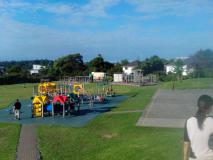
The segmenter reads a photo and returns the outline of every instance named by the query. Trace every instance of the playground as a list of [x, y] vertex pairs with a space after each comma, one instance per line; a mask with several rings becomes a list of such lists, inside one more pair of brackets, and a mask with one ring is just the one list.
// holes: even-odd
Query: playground
[[78, 81], [72, 81], [76, 79], [66, 77], [58, 82], [49, 82], [43, 79], [38, 85], [34, 85], [32, 89], [33, 93], [31, 99], [25, 100], [21, 100], [22, 107], [20, 113], [21, 119], [17, 121], [14, 116], [14, 107], [12, 102], [8, 107], [0, 110], [0, 122], [15, 122], [21, 124], [36, 124], [59, 125], [68, 125], [74, 127], [83, 127], [90, 121], [102, 113], [110, 111], [112, 109], [127, 98], [127, 96], [115, 95], [112, 85], [106, 82], [98, 82], [93, 85], [89, 85], [85, 86], [85, 83], [78, 83], [88, 79], [82, 76], [83, 77], [78, 77]]
[[[106, 113], [101, 114], [82, 127], [78, 128], [67, 125], [37, 125], [36, 129], [38, 141], [38, 147], [43, 159], [64, 159], [95, 159], [93, 160], [106, 159], [117, 160], [118, 157], [124, 160], [130, 159], [139, 160], [143, 159], [158, 160], [166, 159], [179, 160], [182, 156], [182, 146], [183, 130], [181, 129], [166, 128], [146, 127], [138, 127], [135, 125], [142, 113], [132, 112], [127, 112], [124, 114], [116, 114], [117, 111], [125, 111], [144, 110], [152, 101], [152, 99], [158, 89], [171, 89], [171, 83], [165, 83], [159, 86], [136, 87], [132, 86], [112, 86], [118, 95], [125, 95], [128, 97], [115, 106], [111, 108], [111, 111]], [[20, 131], [20, 126], [16, 123], [0, 123], [0, 132], [3, 138], [1, 139], [0, 144], [5, 147], [0, 147], [0, 159], [14, 159], [16, 153], [16, 149]], [[193, 79], [176, 83], [176, 89], [212, 89], [212, 79], [202, 79], [198, 81]], [[2, 86], [1, 90], [6, 89], [5, 93], [12, 95], [18, 91], [16, 90], [26, 90], [25, 97], [29, 97], [30, 89], [32, 90], [32, 85], [26, 85], [26, 89], [19, 85], [15, 85], [13, 86]], [[47, 119], [53, 119], [52, 116], [43, 117], [30, 118], [34, 120]], [[65, 119], [71, 115], [67, 115], [63, 118], [63, 115], [55, 115], [54, 118]], [[114, 114], [107, 114], [109, 113], [116, 113]]]
[[108, 97], [106, 102], [101, 104], [99, 103], [94, 104], [92, 108], [87, 104], [81, 104], [80, 111], [76, 110], [75, 110], [73, 114], [69, 115], [68, 115], [63, 118], [63, 113], [58, 115], [56, 115], [53, 117], [51, 116], [32, 118], [32, 104], [31, 100], [23, 100], [21, 101], [22, 105], [21, 114], [21, 120], [19, 120], [19, 121], [14, 118], [14, 114], [12, 113], [11, 112], [13, 106], [10, 106], [4, 109], [0, 109], [0, 122], [13, 122], [21, 124], [43, 124], [50, 125], [66, 125], [74, 127], [81, 127], [85, 126], [88, 122], [92, 120], [102, 113], [110, 111], [112, 109], [127, 98], [127, 96], [117, 96], [115, 97]]

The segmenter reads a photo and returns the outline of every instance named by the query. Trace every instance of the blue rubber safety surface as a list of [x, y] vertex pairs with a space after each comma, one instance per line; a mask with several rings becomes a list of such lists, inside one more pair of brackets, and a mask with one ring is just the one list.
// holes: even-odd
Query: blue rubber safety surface
[[42, 118], [43, 117], [32, 118], [31, 115], [31, 101], [29, 100], [21, 100], [22, 105], [21, 112], [21, 120], [18, 120], [14, 118], [14, 114], [11, 113], [11, 112], [13, 105], [10, 105], [9, 107], [0, 110], [0, 122], [9, 122], [23, 124], [35, 124], [56, 125], [66, 125], [74, 127], [82, 127], [102, 113], [110, 111], [112, 108], [116, 108], [117, 105], [123, 101], [127, 99], [127, 96], [117, 96], [113, 97], [107, 97], [108, 101], [106, 103], [100, 104], [94, 104], [92, 108], [90, 108], [89, 104], [81, 104], [80, 111], [76, 111], [72, 114], [70, 115], [66, 115], [63, 119], [63, 115], [56, 115], [53, 117], [47, 117], [49, 116]]

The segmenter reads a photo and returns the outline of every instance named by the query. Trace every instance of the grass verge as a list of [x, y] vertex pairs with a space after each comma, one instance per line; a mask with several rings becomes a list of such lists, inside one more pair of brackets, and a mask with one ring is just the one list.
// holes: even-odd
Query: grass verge
[[18, 142], [20, 131], [20, 125], [16, 124], [12, 124], [0, 123], [0, 155], [0, 159], [3, 160], [14, 160], [16, 156], [16, 150]]

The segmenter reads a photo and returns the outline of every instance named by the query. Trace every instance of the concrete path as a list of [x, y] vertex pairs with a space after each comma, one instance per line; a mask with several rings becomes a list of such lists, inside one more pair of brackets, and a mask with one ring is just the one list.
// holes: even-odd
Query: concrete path
[[40, 160], [40, 155], [37, 146], [36, 128], [35, 126], [31, 125], [22, 125], [21, 130], [19, 142], [17, 150], [17, 159], [15, 160]]
[[213, 97], [213, 90], [209, 89], [196, 89], [174, 90], [165, 90], [161, 89], [156, 92], [156, 93], [153, 98], [151, 103], [143, 113], [136, 125], [139, 126], [161, 127], [183, 128], [185, 123], [186, 119], [192, 116], [196, 113], [197, 109], [197, 99], [198, 99], [200, 95], [205, 94], [209, 95]]

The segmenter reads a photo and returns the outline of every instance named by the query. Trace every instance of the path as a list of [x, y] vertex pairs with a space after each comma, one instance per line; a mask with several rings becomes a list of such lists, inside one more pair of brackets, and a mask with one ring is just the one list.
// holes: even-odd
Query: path
[[17, 159], [15, 160], [40, 160], [40, 155], [37, 146], [36, 129], [37, 128], [33, 125], [22, 125], [21, 130], [19, 142], [17, 152]]
[[197, 100], [201, 94], [207, 94], [213, 97], [213, 90], [211, 89], [195, 89], [173, 90], [169, 90], [161, 89], [156, 92], [156, 93], [152, 99], [152, 101], [149, 106], [143, 113], [136, 125], [139, 126], [160, 127], [162, 127], [183, 128], [185, 123], [186, 119], [192, 116], [196, 113], [197, 109]]

